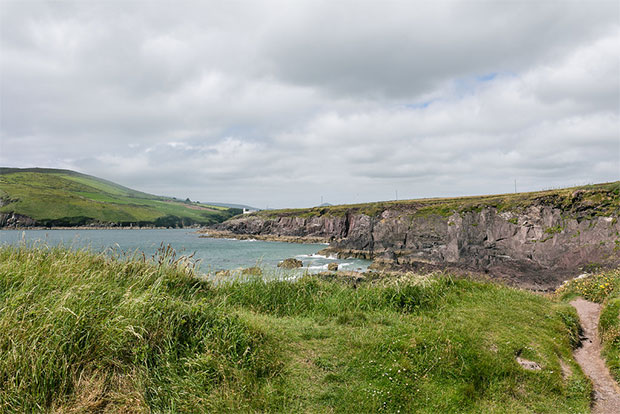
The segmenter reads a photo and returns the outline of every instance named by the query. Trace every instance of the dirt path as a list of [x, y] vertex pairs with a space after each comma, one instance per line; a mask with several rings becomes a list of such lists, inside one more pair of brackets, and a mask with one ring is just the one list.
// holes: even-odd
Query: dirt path
[[620, 389], [611, 376], [601, 356], [601, 348], [600, 339], [598, 335], [598, 325], [601, 309], [601, 305], [579, 298], [572, 301], [571, 305], [576, 308], [584, 331], [583, 335], [582, 346], [575, 351], [574, 356], [584, 372], [592, 381], [594, 389], [594, 398], [592, 410], [592, 414], [597, 414], [620, 413]]

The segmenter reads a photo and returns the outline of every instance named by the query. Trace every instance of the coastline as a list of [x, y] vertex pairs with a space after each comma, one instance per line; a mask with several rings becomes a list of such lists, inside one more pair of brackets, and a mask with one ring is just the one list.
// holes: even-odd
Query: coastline
[[174, 228], [161, 226], [160, 227], [154, 226], [140, 226], [142, 227], [134, 226], [60, 226], [56, 227], [30, 226], [25, 226], [21, 227], [0, 227], [0, 231], [16, 231], [39, 230], [151, 230], [160, 229], [158, 230], [167, 229], [180, 229], [195, 230], [201, 227], [194, 227], [190, 226], [186, 227], [178, 227]]
[[241, 240], [255, 240], [306, 244], [327, 244], [331, 241], [328, 237], [305, 236], [294, 236], [251, 234], [240, 234], [227, 231], [210, 229], [211, 228], [201, 228], [195, 233], [199, 233], [201, 238], [219, 238]]

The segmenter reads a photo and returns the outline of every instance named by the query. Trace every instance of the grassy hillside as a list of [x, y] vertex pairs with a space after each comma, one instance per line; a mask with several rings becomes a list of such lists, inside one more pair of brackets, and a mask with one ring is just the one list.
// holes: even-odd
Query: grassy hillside
[[620, 214], [620, 181], [614, 182], [535, 192], [494, 195], [447, 198], [434, 198], [392, 201], [295, 209], [267, 210], [258, 212], [253, 214], [265, 217], [290, 216], [310, 217], [323, 215], [342, 216], [349, 212], [354, 213], [358, 212], [372, 216], [376, 216], [387, 209], [401, 209], [414, 212], [415, 216], [425, 216], [432, 215], [449, 216], [455, 212], [478, 211], [485, 207], [494, 207], [501, 211], [513, 211], [525, 208], [535, 203], [542, 205], [560, 207], [569, 214], [586, 217], [590, 215], [602, 215], [607, 216]]
[[93, 223], [127, 225], [175, 226], [197, 224], [211, 224], [219, 222], [241, 212], [235, 209], [201, 204], [193, 202], [184, 202], [165, 197], [156, 196], [136, 191], [102, 179], [66, 170], [42, 169], [22, 169], [0, 168], [0, 213], [15, 213], [32, 218], [40, 226], [73, 226]]
[[[216, 286], [196, 279], [190, 263], [173, 260], [163, 252], [152, 264], [141, 260], [118, 261], [102, 255], [42, 247], [35, 248], [6, 246], [0, 248], [0, 410], [4, 412], [207, 413], [215, 412], [342, 413], [376, 412], [457, 413], [589, 413], [590, 385], [570, 355], [578, 338], [577, 315], [569, 305], [515, 289], [440, 275], [432, 278], [404, 277], [398, 280], [381, 280], [356, 286], [306, 277], [297, 282], [252, 280], [245, 283], [224, 283]], [[542, 370], [527, 371], [516, 362], [516, 355], [538, 362]]]

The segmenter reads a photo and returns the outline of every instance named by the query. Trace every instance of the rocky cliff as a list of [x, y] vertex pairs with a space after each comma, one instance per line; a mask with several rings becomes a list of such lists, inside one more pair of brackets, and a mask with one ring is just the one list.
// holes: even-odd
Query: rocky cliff
[[455, 268], [483, 273], [510, 280], [522, 286], [545, 289], [554, 287], [563, 281], [594, 267], [620, 265], [620, 182], [585, 187], [534, 193], [453, 199], [419, 200], [296, 210], [266, 211], [234, 218], [215, 226], [219, 230], [235, 234], [322, 238], [331, 244], [325, 251], [343, 257], [349, 256], [364, 257], [375, 261], [374, 266], [405, 270], [418, 269]]
[[27, 228], [36, 226], [36, 221], [28, 217], [23, 215], [12, 213], [0, 213], [0, 229], [5, 228]]

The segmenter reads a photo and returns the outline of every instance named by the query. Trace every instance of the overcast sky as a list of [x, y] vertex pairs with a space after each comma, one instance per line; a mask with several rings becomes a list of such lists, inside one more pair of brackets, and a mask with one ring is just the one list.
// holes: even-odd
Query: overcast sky
[[243, 203], [261, 208], [313, 206], [323, 201], [335, 204], [403, 198], [513, 192], [515, 178], [520, 191], [620, 179], [620, 2], [534, 1], [491, 2], [239, 1], [156, 1], [40, 2], [3, 0], [0, 4], [0, 166], [66, 168], [108, 179], [137, 190], [195, 200]]

